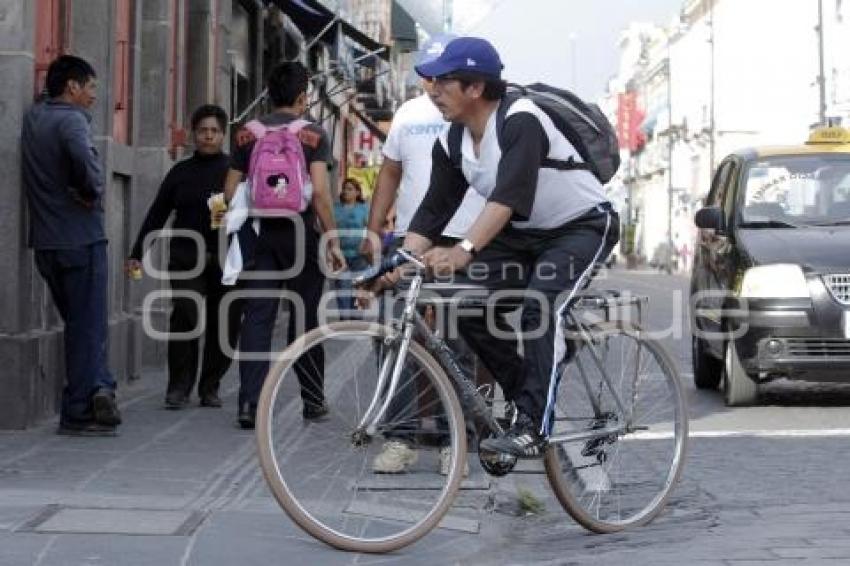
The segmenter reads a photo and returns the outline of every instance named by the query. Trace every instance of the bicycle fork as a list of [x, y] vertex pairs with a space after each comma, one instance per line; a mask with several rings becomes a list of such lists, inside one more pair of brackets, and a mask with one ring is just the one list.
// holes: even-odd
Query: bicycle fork
[[[390, 347], [390, 351], [381, 363], [377, 386], [370, 404], [356, 428], [356, 435], [370, 437], [376, 436], [378, 427], [394, 396], [400, 380], [413, 332], [413, 322], [415, 318], [415, 304], [422, 282], [422, 276], [416, 276], [412, 280], [402, 318], [402, 336], [398, 343], [398, 351], [393, 351], [392, 342], [399, 338], [388, 338], [384, 343]], [[386, 389], [386, 394], [382, 394]]]
[[495, 418], [473, 382], [460, 367], [451, 349], [436, 333], [432, 333], [415, 309], [423, 277], [417, 276], [412, 280], [402, 319], [402, 338], [387, 339], [388, 345], [395, 341], [398, 343], [397, 350], [391, 349], [382, 362], [374, 395], [356, 430], [355, 436], [361, 439], [364, 435], [369, 438], [376, 435], [379, 426], [397, 390], [414, 330], [420, 335], [426, 337], [425, 348], [435, 356], [454, 382], [459, 393], [461, 404], [475, 419], [483, 423], [494, 433], [500, 434], [504, 432], [501, 426]]

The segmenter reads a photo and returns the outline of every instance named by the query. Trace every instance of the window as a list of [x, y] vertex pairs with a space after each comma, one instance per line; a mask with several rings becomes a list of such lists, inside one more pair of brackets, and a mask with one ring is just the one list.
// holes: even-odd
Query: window
[[230, 114], [232, 118], [239, 116], [252, 102], [257, 93], [255, 87], [255, 55], [257, 31], [256, 13], [250, 5], [237, 0], [233, 2], [229, 49], [231, 77], [230, 93], [231, 101]]
[[133, 6], [133, 0], [115, 0], [115, 12], [114, 33], [115, 45], [112, 93], [114, 97], [113, 120], [113, 140], [118, 143], [127, 144], [130, 139], [130, 130], [131, 68], [131, 29]]
[[[166, 106], [166, 114], [170, 132], [168, 147], [169, 154], [173, 160], [179, 158], [187, 141], [186, 131], [183, 126], [182, 114], [186, 98], [186, 86], [184, 80], [185, 76], [183, 72], [183, 55], [185, 44], [185, 35], [181, 32], [188, 23], [188, 2], [184, 4], [184, 10], [181, 15], [181, 3], [177, 0], [171, 0], [171, 29], [168, 68], [168, 90]], [[214, 20], [213, 29], [217, 26]]]
[[724, 181], [725, 186], [723, 190], [724, 194], [722, 205], [724, 214], [728, 226], [731, 223], [738, 198], [739, 191], [737, 190], [739, 173], [740, 170], [737, 161], [729, 161], [729, 165], [726, 179]]
[[707, 206], [714, 206], [718, 207], [722, 206], [725, 194], [728, 176], [733, 164], [729, 160], [720, 165], [715, 174], [707, 201]]
[[68, 14], [70, 10], [71, 0], [37, 0], [36, 6], [35, 53], [35, 67], [34, 96], [38, 96], [44, 89], [47, 70], [50, 63], [57, 57], [68, 51], [69, 45]]
[[836, 220], [844, 220], [850, 217], [850, 159], [840, 155], [809, 155], [766, 158], [754, 163], [748, 168], [746, 178], [746, 190], [742, 218], [748, 224], [783, 223], [793, 226], [808, 224], [821, 224]]

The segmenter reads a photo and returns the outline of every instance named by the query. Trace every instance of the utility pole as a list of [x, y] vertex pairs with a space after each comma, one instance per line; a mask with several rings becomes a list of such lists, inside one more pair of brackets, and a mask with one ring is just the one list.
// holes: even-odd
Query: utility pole
[[709, 18], [708, 22], [709, 32], [710, 56], [710, 77], [709, 140], [709, 164], [710, 168], [709, 175], [714, 176], [715, 160], [715, 140], [716, 124], [715, 93], [715, 44], [714, 21], [714, 0], [710, 0], [709, 9]]
[[667, 87], [666, 91], [667, 101], [668, 125], [667, 132], [667, 154], [668, 162], [667, 171], [668, 185], [667, 189], [668, 195], [667, 218], [667, 262], [666, 269], [667, 273], [672, 273], [672, 266], [674, 255], [674, 247], [672, 229], [673, 201], [673, 179], [672, 175], [673, 165], [673, 125], [672, 102], [672, 71], [671, 50], [670, 48], [671, 40], [669, 29], [666, 36], [667, 46], [667, 64], [666, 69], [667, 73]]
[[819, 121], [820, 125], [826, 125], [826, 114], [827, 110], [826, 99], [826, 85], [824, 53], [824, 41], [823, 0], [818, 0], [818, 23], [815, 29], [818, 35], [818, 44], [819, 72], [817, 80], [819, 91]]
[[453, 13], [453, 0], [443, 0], [443, 33], [452, 33], [453, 23], [452, 19]]
[[578, 88], [577, 83], [577, 52], [576, 54], [577, 37], [576, 33], [572, 32], [569, 35], [570, 54], [571, 62], [571, 88], [575, 90]]

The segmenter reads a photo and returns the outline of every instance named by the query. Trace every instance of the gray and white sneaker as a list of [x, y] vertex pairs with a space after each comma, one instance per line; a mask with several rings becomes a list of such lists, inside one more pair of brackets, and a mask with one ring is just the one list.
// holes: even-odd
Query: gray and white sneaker
[[512, 427], [501, 437], [483, 439], [480, 445], [481, 449], [487, 451], [507, 454], [524, 459], [532, 459], [542, 457], [546, 447], [546, 439], [540, 436], [533, 421], [526, 415], [519, 413]]
[[393, 474], [403, 473], [418, 460], [418, 452], [408, 446], [405, 442], [397, 440], [388, 440], [384, 444], [381, 452], [374, 459], [372, 465], [372, 469], [374, 473]]

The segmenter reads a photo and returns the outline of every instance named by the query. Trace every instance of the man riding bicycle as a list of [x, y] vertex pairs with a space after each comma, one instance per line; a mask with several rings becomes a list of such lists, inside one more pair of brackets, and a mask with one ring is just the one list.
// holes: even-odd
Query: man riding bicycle
[[[506, 84], [501, 78], [502, 63], [496, 49], [484, 39], [463, 36], [449, 43], [439, 58], [415, 67], [418, 74], [433, 84], [433, 100], [445, 119], [458, 125], [438, 137], [432, 152], [432, 170], [429, 188], [408, 229], [403, 248], [421, 256], [438, 277], [448, 275], [495, 290], [517, 290], [522, 296], [522, 357], [518, 351], [518, 338], [504, 318], [509, 306], [496, 304], [497, 337], [489, 330], [484, 312], [458, 319], [458, 330], [499, 382], [507, 401], [513, 401], [519, 411], [513, 425], [502, 437], [482, 440], [482, 449], [528, 458], [542, 456], [551, 429], [558, 365], [568, 353], [563, 330], [564, 314], [575, 294], [589, 282], [595, 264], [605, 259], [618, 240], [619, 222], [597, 178], [587, 168], [563, 169], [546, 167], [548, 163], [570, 161], [581, 164], [583, 158], [542, 109], [527, 98], [519, 98], [507, 108], [502, 132], [497, 132], [497, 112], [506, 94]], [[469, 229], [464, 240], [452, 247], [433, 247], [471, 185], [487, 200], [486, 206]], [[401, 275], [397, 269], [377, 282], [377, 288], [393, 287]]]

